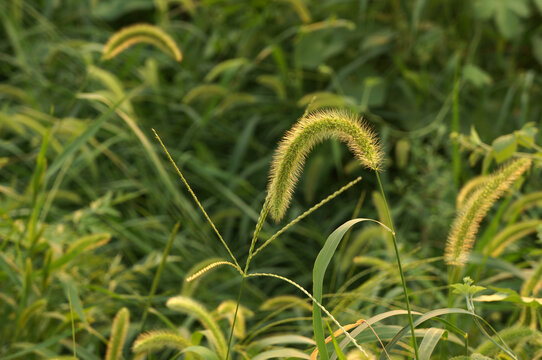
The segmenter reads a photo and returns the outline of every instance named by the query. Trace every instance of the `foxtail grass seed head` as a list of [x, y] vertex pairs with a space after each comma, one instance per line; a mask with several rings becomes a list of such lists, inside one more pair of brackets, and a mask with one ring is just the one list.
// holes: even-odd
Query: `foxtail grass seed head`
[[132, 349], [135, 353], [148, 352], [156, 350], [162, 350], [165, 348], [169, 348], [179, 350], [183, 350], [191, 345], [190, 341], [174, 331], [170, 330], [155, 330], [139, 335], [134, 343]]
[[335, 138], [345, 143], [354, 155], [366, 168], [377, 171], [381, 169], [383, 157], [381, 147], [375, 134], [366, 123], [355, 115], [345, 111], [326, 110], [312, 113], [305, 116], [288, 132], [280, 143], [275, 153], [271, 168], [268, 189], [268, 200], [270, 208], [270, 214], [275, 221], [279, 221], [283, 216], [290, 202], [296, 182], [301, 173], [306, 157], [314, 146], [329, 138]]
[[139, 43], [145, 43], [153, 45], [160, 49], [177, 61], [182, 61], [182, 54], [172, 37], [156, 26], [148, 24], [138, 24], [126, 27], [113, 34], [105, 45], [102, 52], [102, 60], [108, 60], [113, 58], [128, 48]]
[[486, 215], [490, 208], [496, 201], [524, 172], [530, 168], [531, 164], [531, 159], [519, 159], [509, 163], [493, 174], [489, 176], [485, 184], [475, 191], [465, 203], [454, 220], [448, 238], [445, 250], [445, 261], [448, 265], [461, 266], [465, 265], [475, 240], [480, 223]]

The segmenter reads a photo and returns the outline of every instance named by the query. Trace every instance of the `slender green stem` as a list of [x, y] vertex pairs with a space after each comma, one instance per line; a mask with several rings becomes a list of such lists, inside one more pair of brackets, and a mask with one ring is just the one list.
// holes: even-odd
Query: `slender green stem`
[[395, 231], [391, 217], [390, 210], [388, 206], [386, 198], [380, 178], [378, 172], [375, 172], [376, 176], [379, 186], [382, 197], [383, 197], [387, 215], [388, 217], [390, 227], [392, 231], [392, 236], [396, 257], [401, 279], [404, 294], [408, 316], [415, 355], [415, 359], [419, 360], [418, 347], [414, 329], [414, 325], [410, 305], [406, 283], [401, 263], [400, 256], [397, 243], [396, 235]]
[[178, 231], [180, 226], [180, 222], [177, 222], [174, 227], [172, 231], [169, 239], [163, 252], [161, 261], [158, 268], [152, 283], [151, 288], [142, 318], [141, 322], [140, 331], [141, 333], [144, 329], [144, 326], [153, 297], [155, 293], [168, 255], [172, 245], [174, 239]]
[[[448, 284], [454, 284], [461, 280], [460, 279], [463, 267], [459, 266], [452, 265], [448, 267]], [[453, 307], [453, 303], [454, 297], [452, 293], [452, 289], [450, 286], [448, 297], [448, 305], [449, 307]]]
[[249, 251], [248, 257], [246, 262], [244, 271], [244, 275], [246, 275], [248, 271], [249, 265], [253, 256], [255, 255], [254, 249], [265, 220], [269, 212], [270, 208], [268, 198], [266, 198], [258, 219], [255, 230], [254, 229], [253, 237], [251, 241], [251, 245]]
[[226, 360], [228, 360], [230, 352], [233, 335], [238, 312], [243, 291], [246, 277], [253, 254], [254, 248], [262, 228], [265, 220], [269, 212], [270, 206], [269, 208], [268, 199], [266, 198], [258, 219], [253, 235], [249, 252], [244, 271], [242, 273], [242, 279], [238, 296], [235, 310], [231, 328], [228, 341], [228, 349], [226, 355]]
[[246, 271], [243, 275], [237, 300], [236, 307], [229, 336], [228, 341], [228, 348], [226, 354], [226, 359], [224, 360], [228, 360], [230, 352], [233, 335], [238, 312], [240, 306], [240, 302], [242, 295], [244, 287], [244, 285], [246, 277]]
[[227, 244], [214, 224], [200, 202], [192, 189], [184, 177], [179, 168], [173, 159], [159, 136], [156, 131], [152, 129], [153, 133], [160, 144], [163, 150], [167, 156], [170, 162], [173, 166], [181, 180], [187, 189], [202, 212], [204, 216], [214, 231], [225, 248], [232, 259], [235, 265], [240, 268], [236, 258], [235, 257]]
[[74, 358], [77, 358], [76, 347], [75, 336], [75, 332], [74, 317], [70, 292], [68, 291], [67, 293], [69, 302], [70, 312], [71, 321], [72, 333], [72, 340], [73, 354]]

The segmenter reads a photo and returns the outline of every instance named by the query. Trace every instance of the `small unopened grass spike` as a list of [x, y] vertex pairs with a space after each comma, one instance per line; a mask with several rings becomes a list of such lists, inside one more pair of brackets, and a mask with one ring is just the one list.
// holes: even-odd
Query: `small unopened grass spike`
[[189, 276], [185, 279], [187, 282], [190, 282], [197, 279], [209, 271], [217, 267], [224, 265], [228, 265], [234, 268], [238, 271], [240, 270], [232, 263], [227, 261], [219, 261], [211, 264], [210, 264], [202, 269], [193, 274]]

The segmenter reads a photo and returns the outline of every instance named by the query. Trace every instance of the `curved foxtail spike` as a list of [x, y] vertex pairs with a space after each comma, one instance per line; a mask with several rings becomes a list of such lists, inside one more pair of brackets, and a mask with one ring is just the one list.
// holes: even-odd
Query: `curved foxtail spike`
[[330, 138], [335, 138], [345, 143], [360, 162], [367, 168], [377, 171], [382, 167], [383, 152], [376, 136], [366, 123], [355, 115], [345, 111], [327, 110], [311, 113], [305, 116], [288, 132], [280, 143], [275, 153], [271, 167], [267, 201], [270, 208], [270, 214], [275, 221], [279, 221], [284, 214], [290, 202], [295, 185], [302, 170], [306, 157], [313, 147], [324, 140]]
[[182, 54], [172, 37], [156, 26], [148, 24], [138, 24], [126, 27], [113, 34], [103, 48], [102, 60], [108, 60], [113, 58], [123, 51], [132, 46], [139, 43], [146, 43], [156, 46], [177, 61], [182, 61]]
[[523, 158], [511, 162], [487, 178], [485, 184], [473, 193], [460, 210], [453, 223], [449, 234], [445, 250], [445, 261], [448, 265], [461, 266], [465, 265], [475, 240], [479, 225], [491, 207], [514, 182], [526, 171], [531, 167], [532, 160]]

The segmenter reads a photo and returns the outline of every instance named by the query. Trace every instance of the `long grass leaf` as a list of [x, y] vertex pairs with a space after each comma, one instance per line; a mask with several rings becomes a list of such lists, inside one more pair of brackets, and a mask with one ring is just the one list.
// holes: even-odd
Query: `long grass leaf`
[[281, 349], [276, 349], [265, 351], [259, 354], [252, 358], [252, 360], [265, 360], [275, 358], [290, 358], [307, 359], [311, 358], [306, 354], [299, 350], [291, 348], [279, 348]]
[[[324, 275], [337, 247], [345, 234], [355, 224], [368, 221], [378, 223], [390, 232], [392, 231], [383, 224], [373, 219], [358, 218], [348, 221], [335, 230], [327, 239], [315, 262], [313, 270], [313, 297], [321, 304], [322, 299]], [[319, 307], [315, 305], [313, 307], [313, 328], [317, 344], [321, 359], [326, 360], [329, 358], [326, 350], [324, 330], [323, 325], [321, 311]]]
[[184, 352], [182, 353], [194, 353], [198, 355], [204, 360], [219, 360], [219, 359], [216, 354], [209, 349], [205, 347], [201, 346], [191, 346], [182, 351]]
[[420, 345], [419, 352], [420, 356], [420, 360], [429, 360], [435, 348], [445, 331], [444, 329], [436, 328], [430, 328], [426, 333]]

